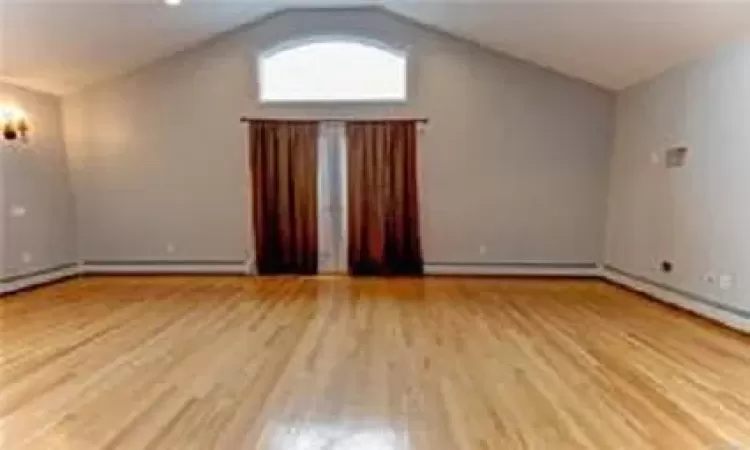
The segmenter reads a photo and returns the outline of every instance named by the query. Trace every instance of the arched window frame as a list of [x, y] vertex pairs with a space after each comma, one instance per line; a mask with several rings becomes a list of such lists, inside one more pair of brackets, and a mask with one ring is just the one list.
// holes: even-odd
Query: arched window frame
[[[411, 81], [411, 59], [408, 49], [391, 45], [379, 40], [360, 36], [337, 34], [333, 35], [325, 34], [287, 40], [264, 50], [256, 57], [256, 82], [258, 102], [265, 104], [398, 104], [403, 104], [408, 101]], [[390, 99], [269, 99], [264, 99], [262, 89], [264, 81], [262, 67], [263, 61], [277, 54], [296, 48], [321, 43], [333, 43], [340, 42], [350, 44], [356, 44], [373, 48], [404, 59], [404, 76], [403, 97]]]

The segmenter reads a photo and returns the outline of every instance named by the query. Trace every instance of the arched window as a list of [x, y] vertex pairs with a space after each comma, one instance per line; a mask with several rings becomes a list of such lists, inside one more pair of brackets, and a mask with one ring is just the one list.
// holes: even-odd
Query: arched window
[[258, 60], [259, 97], [262, 102], [361, 102], [406, 101], [406, 54], [397, 50], [387, 49], [381, 45], [343, 39], [329, 39], [302, 42], [266, 52]]

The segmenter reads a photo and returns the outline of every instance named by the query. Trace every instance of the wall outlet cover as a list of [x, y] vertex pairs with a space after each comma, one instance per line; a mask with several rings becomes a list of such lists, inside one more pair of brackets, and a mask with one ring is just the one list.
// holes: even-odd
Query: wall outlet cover
[[18, 218], [23, 217], [25, 216], [27, 211], [25, 207], [19, 205], [15, 205], [11, 207], [10, 212], [11, 217]]
[[726, 274], [722, 274], [719, 278], [719, 285], [720, 289], [724, 290], [728, 290], [732, 288], [733, 282], [733, 277], [730, 275]]

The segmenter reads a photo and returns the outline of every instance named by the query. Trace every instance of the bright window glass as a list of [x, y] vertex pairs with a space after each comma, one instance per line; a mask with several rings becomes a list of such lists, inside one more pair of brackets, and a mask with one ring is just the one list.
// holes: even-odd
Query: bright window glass
[[406, 100], [406, 61], [404, 54], [353, 41], [325, 41], [302, 44], [277, 51], [261, 56], [259, 63], [260, 99], [263, 102], [335, 102], [358, 101], [364, 102], [401, 101]]

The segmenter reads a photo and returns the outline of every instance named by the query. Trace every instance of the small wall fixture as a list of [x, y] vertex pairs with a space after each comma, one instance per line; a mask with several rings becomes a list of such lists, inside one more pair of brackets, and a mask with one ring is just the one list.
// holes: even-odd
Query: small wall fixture
[[25, 142], [28, 140], [29, 128], [28, 120], [24, 111], [14, 106], [0, 105], [0, 129], [2, 132], [2, 139], [8, 141], [14, 141], [19, 139]]
[[669, 169], [679, 168], [685, 166], [688, 151], [687, 147], [676, 147], [666, 150], [665, 166]]

